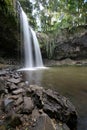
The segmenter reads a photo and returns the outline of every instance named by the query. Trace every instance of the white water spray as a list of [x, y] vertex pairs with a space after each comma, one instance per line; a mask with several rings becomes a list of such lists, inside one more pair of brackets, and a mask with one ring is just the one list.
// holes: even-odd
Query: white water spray
[[31, 27], [29, 26], [28, 19], [25, 13], [21, 7], [20, 18], [21, 32], [23, 39], [22, 37], [24, 45], [25, 60], [25, 66], [24, 70], [31, 70], [29, 69], [33, 70], [40, 69], [40, 68], [44, 68], [41, 54], [39, 45], [38, 40], [35, 33]]

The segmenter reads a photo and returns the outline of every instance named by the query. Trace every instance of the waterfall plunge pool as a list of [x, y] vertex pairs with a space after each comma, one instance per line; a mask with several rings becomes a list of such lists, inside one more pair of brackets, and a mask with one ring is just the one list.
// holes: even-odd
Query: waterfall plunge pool
[[70, 67], [72, 66], [65, 67], [61, 66], [63, 67], [51, 67], [48, 69], [40, 69], [33, 71], [27, 71], [29, 70], [23, 71], [25, 79], [25, 81], [28, 81], [30, 85], [31, 84], [35, 84], [41, 86], [42, 86], [47, 89], [52, 89], [57, 91], [61, 94], [65, 96], [71, 100], [71, 101], [75, 106], [77, 110], [79, 118], [79, 121], [78, 130], [87, 130], [87, 67]]
[[18, 71], [35, 71], [39, 70], [48, 69], [48, 67], [41, 66], [43, 67], [35, 67], [27, 68], [27, 67], [19, 69]]

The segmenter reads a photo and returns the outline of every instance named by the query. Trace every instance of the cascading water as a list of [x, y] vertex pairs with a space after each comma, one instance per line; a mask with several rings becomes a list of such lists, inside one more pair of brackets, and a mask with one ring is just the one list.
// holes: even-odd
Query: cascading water
[[21, 27], [22, 31], [21, 29], [22, 33], [20, 34], [23, 34], [23, 41], [24, 45], [25, 59], [25, 67], [28, 68], [28, 67], [31, 68], [33, 67], [33, 60], [32, 49], [31, 40], [31, 36], [29, 28], [28, 20], [27, 17], [22, 8], [21, 7], [20, 17], [20, 21]]
[[33, 38], [34, 47], [35, 57], [35, 66], [38, 67], [43, 67], [43, 63], [42, 59], [39, 45], [38, 40], [36, 36], [36, 34], [31, 27], [31, 31]]
[[[21, 35], [19, 36], [21, 36], [20, 40], [21, 38], [21, 43], [23, 43], [22, 45], [24, 46], [25, 62], [24, 68], [17, 70], [20, 71], [24, 71], [24, 75], [25, 79], [26, 80], [28, 84], [38, 84], [36, 83], [40, 82], [42, 75], [42, 70], [47, 68], [43, 66], [43, 63], [41, 54], [39, 45], [38, 40], [36, 36], [36, 34], [30, 26], [29, 27], [28, 19], [19, 2], [18, 0], [17, 2], [17, 6], [18, 16], [20, 16], [20, 27]], [[34, 70], [36, 71], [33, 71]]]
[[31, 27], [29, 26], [28, 19], [25, 13], [21, 7], [20, 8], [20, 18], [21, 32], [24, 45], [25, 60], [25, 68], [23, 69], [28, 70], [30, 70], [44, 68], [41, 54], [39, 44], [35, 33]]

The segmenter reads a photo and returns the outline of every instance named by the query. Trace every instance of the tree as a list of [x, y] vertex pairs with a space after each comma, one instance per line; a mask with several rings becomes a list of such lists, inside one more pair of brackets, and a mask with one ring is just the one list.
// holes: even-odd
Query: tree
[[[34, 7], [36, 10], [37, 15], [39, 15], [39, 19], [40, 17], [42, 31], [56, 30], [54, 29], [59, 26], [56, 25], [60, 24], [61, 21], [62, 23], [61, 27], [64, 28], [68, 27], [71, 28], [73, 26], [77, 26], [82, 24], [86, 24], [87, 18], [86, 19], [87, 11], [87, 5], [86, 1], [84, 4], [84, 0], [57, 0], [38, 0], [34, 5]], [[43, 8], [43, 10], [40, 9], [41, 5]], [[40, 13], [37, 13], [38, 12]]]
[[26, 13], [29, 19], [29, 22], [32, 27], [36, 28], [37, 24], [36, 26], [36, 21], [32, 14], [33, 10], [33, 4], [28, 0], [19, 0], [21, 4], [22, 7]]

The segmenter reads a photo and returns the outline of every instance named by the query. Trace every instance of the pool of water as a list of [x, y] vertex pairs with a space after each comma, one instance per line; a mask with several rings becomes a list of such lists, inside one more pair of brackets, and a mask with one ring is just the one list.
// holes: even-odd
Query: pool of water
[[70, 99], [70, 100], [76, 107], [79, 117], [79, 126], [78, 130], [87, 130], [87, 67], [51, 67], [51, 68], [44, 70], [35, 71], [31, 72], [27, 71], [26, 74], [26, 80], [29, 80], [29, 83], [32, 84], [36, 84], [42, 86], [46, 88], [49, 88], [57, 91], [61, 94], [65, 96]]

